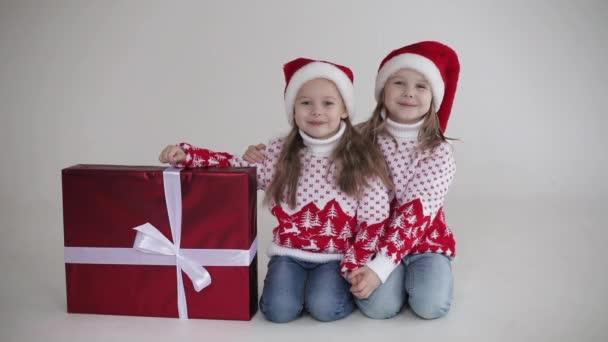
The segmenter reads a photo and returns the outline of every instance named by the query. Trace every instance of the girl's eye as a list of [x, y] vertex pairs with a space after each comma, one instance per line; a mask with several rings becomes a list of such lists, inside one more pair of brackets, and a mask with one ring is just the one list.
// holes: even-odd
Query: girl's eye
[[425, 89], [428, 87], [426, 85], [422, 84], [418, 84], [417, 87], [421, 89]]
[[326, 106], [330, 106], [334, 104], [333, 102], [329, 101], [325, 101], [323, 104]]
[[404, 85], [405, 83], [401, 81], [395, 81], [394, 84], [399, 85]]
[[310, 103], [310, 101], [303, 101], [299, 104], [304, 105], [309, 105]]

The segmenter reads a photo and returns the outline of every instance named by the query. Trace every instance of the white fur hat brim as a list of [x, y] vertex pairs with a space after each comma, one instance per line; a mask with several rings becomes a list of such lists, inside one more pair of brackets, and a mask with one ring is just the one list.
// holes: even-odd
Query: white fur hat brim
[[394, 57], [385, 63], [379, 71], [376, 78], [375, 91], [376, 100], [379, 101], [380, 93], [384, 87], [388, 79], [395, 73], [401, 69], [412, 69], [422, 74], [430, 84], [433, 95], [433, 100], [436, 112], [439, 110], [444, 96], [445, 86], [440, 71], [435, 64], [435, 63], [428, 58], [418, 54], [408, 53], [404, 53]]
[[288, 123], [293, 124], [294, 105], [297, 94], [300, 88], [307, 82], [316, 78], [323, 78], [332, 81], [336, 86], [341, 95], [350, 118], [352, 119], [354, 115], [354, 88], [353, 83], [349, 77], [341, 70], [337, 67], [331, 64], [323, 62], [316, 61], [305, 65], [293, 74], [285, 90], [285, 107]]

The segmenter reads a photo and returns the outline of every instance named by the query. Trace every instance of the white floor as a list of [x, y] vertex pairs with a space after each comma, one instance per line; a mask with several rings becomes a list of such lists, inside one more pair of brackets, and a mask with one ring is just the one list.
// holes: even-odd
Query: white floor
[[[568, 202], [562, 199], [522, 199], [509, 201], [486, 198], [474, 201], [450, 200], [447, 210], [448, 221], [457, 235], [459, 255], [454, 264], [456, 281], [454, 306], [446, 318], [425, 322], [406, 311], [392, 320], [376, 321], [365, 318], [358, 312], [341, 321], [321, 324], [306, 316], [292, 323], [279, 325], [267, 322], [259, 312], [251, 322], [190, 320], [88, 315], [70, 315], [65, 312], [64, 274], [62, 249], [61, 204], [40, 203], [38, 208], [24, 208], [14, 204], [2, 204], [2, 238], [0, 242], [0, 341], [141, 341], [321, 341], [330, 340], [371, 341], [379, 339], [400, 341], [446, 340], [467, 341], [608, 341], [608, 265], [605, 254], [608, 243], [608, 234], [602, 218], [605, 204], [584, 200]], [[269, 227], [264, 227], [272, 220], [264, 213], [260, 213], [259, 224], [261, 246], [260, 273], [260, 287], [266, 271], [267, 258], [263, 251], [270, 238]]]

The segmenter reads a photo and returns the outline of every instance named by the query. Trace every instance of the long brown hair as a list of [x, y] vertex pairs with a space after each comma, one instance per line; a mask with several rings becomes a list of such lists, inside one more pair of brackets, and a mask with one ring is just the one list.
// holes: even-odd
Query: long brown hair
[[[424, 122], [423, 122], [418, 134], [419, 147], [421, 150], [432, 149], [449, 140], [455, 140], [444, 135], [440, 128], [439, 120], [434, 106], [434, 102], [431, 99], [431, 104], [428, 112], [423, 117]], [[364, 122], [359, 125], [362, 134], [365, 139], [375, 144], [377, 141], [377, 136], [380, 134], [388, 134], [385, 127], [386, 123], [385, 119], [381, 115], [383, 109], [386, 111], [383, 100], [384, 98], [384, 89], [381, 90], [377, 104], [370, 119]]]
[[[354, 128], [349, 118], [343, 120], [346, 126], [343, 134], [331, 155], [331, 159], [335, 166], [337, 171], [336, 183], [341, 190], [350, 196], [360, 197], [370, 178], [379, 177], [387, 188], [392, 189], [393, 185], [390, 179], [385, 161], [376, 144], [369, 144], [365, 138]], [[305, 146], [298, 128], [295, 124], [285, 139], [284, 145], [279, 155], [274, 177], [267, 190], [264, 201], [267, 205], [273, 200], [277, 203], [284, 201], [293, 209], [296, 205], [296, 197], [298, 182], [302, 172], [302, 166], [300, 158], [302, 150]]]

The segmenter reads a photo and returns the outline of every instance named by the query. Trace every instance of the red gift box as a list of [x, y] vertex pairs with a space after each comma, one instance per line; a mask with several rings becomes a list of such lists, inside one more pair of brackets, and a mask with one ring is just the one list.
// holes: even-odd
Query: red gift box
[[[254, 168], [245, 168], [178, 170], [158, 167], [97, 165], [78, 165], [62, 170], [67, 309], [71, 313], [85, 313], [189, 318], [250, 320], [257, 310], [256, 203], [256, 172]], [[211, 283], [200, 291], [205, 277], [210, 275]]]

